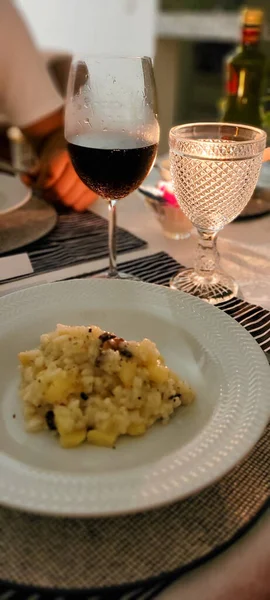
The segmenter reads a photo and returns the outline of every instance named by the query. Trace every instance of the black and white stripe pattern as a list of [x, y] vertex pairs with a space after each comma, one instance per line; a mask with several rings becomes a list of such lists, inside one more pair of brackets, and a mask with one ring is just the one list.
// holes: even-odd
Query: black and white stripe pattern
[[[123, 262], [119, 264], [119, 270], [129, 273], [148, 283], [153, 283], [161, 285], [168, 285], [171, 278], [179, 271], [180, 267], [179, 263], [165, 252], [158, 252], [158, 253], [140, 258], [130, 261]], [[83, 274], [67, 279], [87, 278], [106, 271], [106, 269], [83, 273]]]
[[[167, 577], [154, 585], [145, 584], [143, 587], [138, 587], [129, 591], [102, 590], [98, 593], [94, 592], [85, 592], [67, 593], [64, 591], [54, 591], [45, 590], [35, 592], [6, 584], [0, 584], [0, 600], [79, 600], [80, 598], [84, 600], [151, 600], [157, 597], [175, 579]], [[252, 334], [264, 351], [270, 350], [270, 313], [265, 309], [248, 303], [239, 299], [235, 298], [230, 301], [219, 305], [219, 308], [234, 318], [240, 323]], [[146, 282], [164, 285], [169, 285], [170, 279], [180, 270], [181, 265], [170, 256], [164, 252], [160, 252], [153, 255], [122, 263], [120, 269], [135, 275]], [[80, 274], [79, 278], [86, 278], [92, 276], [96, 272]]]
[[[219, 309], [223, 310], [238, 321], [242, 325], [243, 325], [256, 340], [265, 352], [270, 351], [270, 313], [265, 309], [237, 298], [231, 300], [218, 305]], [[130, 273], [149, 283], [153, 283], [168, 286], [171, 278], [183, 267], [173, 258], [164, 252], [160, 252], [153, 255], [122, 263], [120, 266], [120, 270]], [[90, 277], [93, 273], [86, 273], [78, 277], [83, 278]]]
[[[51, 272], [55, 270], [90, 261], [108, 257], [108, 223], [105, 219], [91, 212], [80, 214], [72, 212], [68, 210], [62, 210], [59, 215], [57, 224], [54, 230], [42, 239], [29, 245], [21, 249], [20, 252], [27, 252], [29, 256], [34, 272], [32, 275], [36, 275]], [[117, 245], [117, 250], [118, 254], [125, 253], [148, 246], [146, 242], [122, 228], [118, 228]], [[7, 280], [10, 282], [20, 279], [20, 277]], [[9, 255], [16, 254], [17, 250], [8, 254]]]
[[238, 321], [241, 325], [245, 327], [256, 340], [263, 350], [267, 353], [270, 349], [270, 314], [268, 310], [256, 305], [251, 304], [238, 298], [235, 298], [227, 302], [217, 306]]

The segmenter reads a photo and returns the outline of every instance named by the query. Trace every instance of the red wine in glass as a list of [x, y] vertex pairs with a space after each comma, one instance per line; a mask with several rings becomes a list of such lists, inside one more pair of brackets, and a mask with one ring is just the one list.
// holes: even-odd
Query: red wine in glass
[[154, 162], [157, 151], [157, 144], [149, 144], [146, 140], [127, 134], [103, 132], [96, 135], [83, 135], [71, 138], [68, 142], [68, 148], [74, 168], [80, 178], [85, 184], [99, 195], [105, 198], [121, 199], [137, 189], [149, 172]]

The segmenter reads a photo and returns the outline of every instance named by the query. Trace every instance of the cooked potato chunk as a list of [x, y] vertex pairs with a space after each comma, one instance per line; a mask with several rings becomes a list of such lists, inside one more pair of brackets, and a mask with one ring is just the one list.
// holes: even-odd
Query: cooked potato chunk
[[76, 431], [62, 435], [60, 435], [60, 443], [63, 448], [73, 448], [78, 446], [82, 443], [83, 443], [86, 438], [86, 430], [81, 430], [83, 431]]

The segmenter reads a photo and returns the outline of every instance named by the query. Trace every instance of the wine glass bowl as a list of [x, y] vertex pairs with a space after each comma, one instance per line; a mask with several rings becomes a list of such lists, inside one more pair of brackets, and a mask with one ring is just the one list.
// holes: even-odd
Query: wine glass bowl
[[195, 123], [172, 128], [170, 132], [170, 156], [171, 170], [174, 192], [181, 208], [197, 229], [199, 236], [199, 240], [195, 262], [195, 269], [184, 269], [171, 281], [171, 287], [183, 290], [203, 298], [214, 304], [227, 300], [237, 293], [238, 286], [227, 274], [222, 272], [219, 265], [219, 257], [216, 245], [217, 232], [240, 214], [250, 199], [257, 183], [266, 141], [266, 134], [259, 129], [243, 125], [212, 123]]
[[108, 277], [121, 277], [117, 270], [116, 259], [116, 202], [137, 189], [150, 170], [156, 158], [159, 136], [159, 128], [156, 105], [156, 93], [152, 62], [149, 57], [105, 57], [81, 56], [73, 59], [69, 77], [65, 117], [65, 135], [73, 165], [78, 175], [85, 184], [108, 202], [109, 214], [109, 254], [110, 264]]

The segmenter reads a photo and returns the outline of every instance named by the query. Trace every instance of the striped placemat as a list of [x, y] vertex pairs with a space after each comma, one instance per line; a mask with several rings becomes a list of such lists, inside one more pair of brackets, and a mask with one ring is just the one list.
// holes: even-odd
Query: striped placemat
[[[34, 272], [27, 277], [50, 272], [67, 267], [78, 264], [104, 258], [108, 256], [108, 221], [92, 212], [80, 213], [75, 213], [71, 210], [62, 208], [59, 214], [56, 227], [46, 236], [39, 240], [20, 249], [20, 252], [26, 252], [30, 259]], [[128, 252], [146, 247], [147, 243], [143, 239], [139, 238], [123, 228], [117, 227], [117, 251], [119, 255]], [[19, 250], [2, 255], [5, 256], [10, 256], [18, 253]], [[22, 278], [20, 277], [7, 280], [10, 283]], [[6, 283], [5, 280], [0, 283]]]
[[[16, 546], [17, 558], [8, 570], [12, 569], [13, 583], [2, 582], [0, 586], [0, 600], [74, 600], [80, 598], [87, 600], [149, 600], [156, 597], [180, 575], [222, 551], [240, 536], [260, 515], [269, 501], [269, 471], [270, 425], [246, 460], [236, 467], [220, 481], [193, 497], [160, 510], [108, 520], [62, 520], [42, 518], [4, 509], [0, 509], [0, 516], [3, 527], [1, 538], [5, 550], [8, 540], [14, 540], [10, 547]], [[248, 329], [265, 351], [270, 349], [270, 313], [266, 310], [236, 298], [219, 306]], [[148, 282], [166, 285], [182, 266], [165, 252], [159, 252], [150, 256], [122, 263], [120, 269], [131, 273]], [[51, 555], [64, 549], [65, 543], [71, 548], [79, 542], [78, 553], [68, 567], [74, 582], [80, 580], [80, 585], [68, 590], [58, 583], [66, 579], [53, 560]], [[24, 558], [29, 552], [33, 554], [32, 544], [35, 548], [35, 559], [44, 583], [33, 582], [33, 587], [17, 585], [15, 572], [20, 573], [20, 579], [26, 581], [31, 565]], [[94, 584], [92, 589], [83, 589], [83, 573], [86, 568], [93, 581], [101, 581], [100, 585]], [[44, 561], [44, 551], [41, 540], [49, 548], [48, 561]], [[94, 273], [84, 273], [80, 278], [90, 277]], [[39, 580], [36, 569], [32, 579]], [[104, 583], [111, 579], [111, 585]]]
[[[224, 311], [235, 319], [248, 330], [250, 334], [254, 337], [265, 352], [270, 351], [270, 314], [268, 310], [252, 304], [238, 298], [234, 298], [229, 301], [219, 304], [218, 308]], [[163, 251], [158, 253], [130, 261], [119, 263], [119, 269], [136, 276], [146, 282], [151, 283], [168, 286], [172, 277], [184, 267], [173, 258]], [[76, 278], [87, 278], [105, 271], [86, 272]]]

